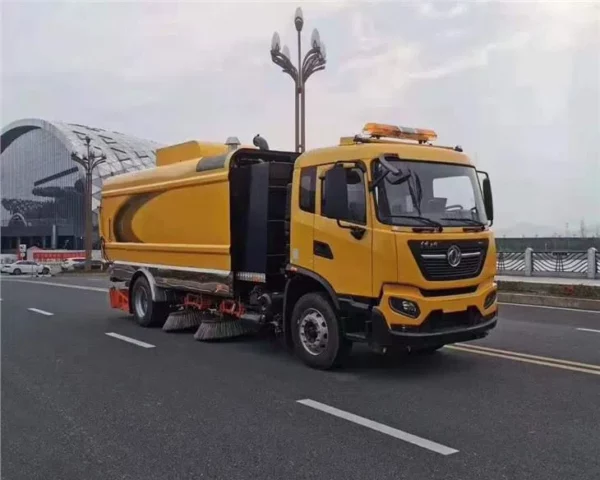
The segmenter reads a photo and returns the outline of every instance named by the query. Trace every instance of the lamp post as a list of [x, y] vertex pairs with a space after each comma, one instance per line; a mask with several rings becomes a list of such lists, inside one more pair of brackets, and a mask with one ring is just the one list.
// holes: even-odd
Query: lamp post
[[297, 33], [298, 65], [294, 65], [291, 59], [289, 48], [284, 45], [282, 49], [280, 38], [276, 31], [273, 35], [271, 45], [271, 60], [293, 79], [295, 84], [295, 141], [296, 151], [300, 153], [306, 150], [305, 122], [306, 118], [305, 111], [306, 83], [312, 74], [325, 69], [326, 61], [326, 52], [325, 45], [321, 42], [318, 30], [314, 28], [311, 38], [311, 47], [302, 59], [301, 35], [304, 24], [302, 9], [298, 7], [295, 13], [294, 22]]
[[94, 169], [100, 165], [106, 162], [106, 155], [97, 155], [91, 148], [91, 138], [86, 135], [85, 142], [87, 149], [87, 155], [82, 157], [74, 152], [71, 155], [72, 160], [80, 165], [84, 169], [86, 178], [85, 187], [85, 209], [84, 213], [85, 223], [85, 235], [84, 239], [85, 257], [85, 271], [91, 271], [92, 235], [92, 174]]

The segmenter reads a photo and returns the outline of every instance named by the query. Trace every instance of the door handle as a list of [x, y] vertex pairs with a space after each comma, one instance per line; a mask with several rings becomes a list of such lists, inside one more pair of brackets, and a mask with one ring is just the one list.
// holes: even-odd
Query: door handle
[[333, 253], [329, 244], [315, 240], [313, 242], [313, 255], [324, 258], [333, 260], [334, 258]]

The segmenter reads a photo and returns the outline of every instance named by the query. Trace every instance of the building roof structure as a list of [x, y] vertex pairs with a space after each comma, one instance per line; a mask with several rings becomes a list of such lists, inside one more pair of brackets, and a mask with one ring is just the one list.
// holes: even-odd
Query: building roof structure
[[[30, 118], [15, 121], [7, 125], [2, 129], [0, 139], [0, 156], [11, 147], [15, 141], [24, 135], [35, 130], [42, 130], [49, 133], [63, 144], [67, 151], [83, 156], [87, 155], [86, 137], [90, 137], [92, 147], [96, 153], [106, 155], [106, 162], [98, 167], [93, 173], [92, 202], [92, 208], [96, 213], [100, 204], [102, 179], [120, 174], [153, 167], [156, 163], [156, 150], [164, 145], [155, 142], [138, 138], [121, 133], [80, 124]], [[72, 168], [78, 167], [82, 176], [84, 175], [83, 168], [72, 161]]]

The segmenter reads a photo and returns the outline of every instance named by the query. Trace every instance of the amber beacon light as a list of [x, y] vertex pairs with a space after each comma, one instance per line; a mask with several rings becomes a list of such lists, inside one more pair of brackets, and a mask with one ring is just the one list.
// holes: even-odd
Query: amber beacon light
[[437, 139], [437, 135], [435, 131], [428, 129], [423, 129], [390, 125], [377, 123], [367, 123], [363, 129], [363, 133], [376, 138], [383, 138], [404, 139], [416, 141], [423, 143]]

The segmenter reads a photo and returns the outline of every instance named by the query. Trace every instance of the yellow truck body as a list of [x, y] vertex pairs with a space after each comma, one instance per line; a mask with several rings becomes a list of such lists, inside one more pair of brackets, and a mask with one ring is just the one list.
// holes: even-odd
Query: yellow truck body
[[[497, 322], [495, 241], [489, 226], [494, 215], [488, 174], [478, 172], [462, 149], [434, 146], [425, 141], [432, 132], [400, 129], [393, 140], [375, 129], [371, 136], [342, 139], [339, 145], [298, 154], [245, 147], [232, 150], [218, 144], [186, 145], [158, 153], [158, 168], [112, 177], [103, 186], [100, 226], [105, 256], [111, 263], [111, 279], [125, 283], [130, 292], [137, 279], [143, 278], [151, 285], [153, 303], [164, 307], [163, 314], [183, 304], [185, 295], [198, 294], [214, 299], [234, 299], [261, 321], [273, 324], [308, 365], [326, 369], [338, 363], [353, 342], [366, 342], [380, 349], [400, 348], [434, 350], [446, 344], [484, 337]], [[463, 203], [449, 204], [454, 199]]]

